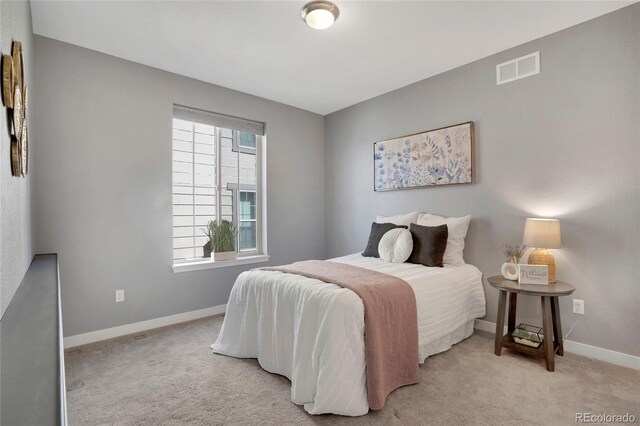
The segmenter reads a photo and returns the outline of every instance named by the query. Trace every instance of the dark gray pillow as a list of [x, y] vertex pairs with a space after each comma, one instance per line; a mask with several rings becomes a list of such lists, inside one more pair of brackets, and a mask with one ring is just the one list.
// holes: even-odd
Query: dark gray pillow
[[446, 249], [448, 234], [448, 228], [446, 224], [432, 227], [419, 225], [412, 223], [409, 229], [411, 233], [413, 242], [413, 250], [407, 262], [421, 264], [430, 267], [442, 267], [444, 255]]
[[402, 228], [406, 229], [407, 226], [400, 225], [396, 225], [392, 223], [379, 223], [373, 222], [371, 228], [369, 239], [366, 247], [361, 256], [368, 257], [374, 257], [379, 258], [378, 246], [381, 239], [385, 233], [392, 229], [398, 228]]

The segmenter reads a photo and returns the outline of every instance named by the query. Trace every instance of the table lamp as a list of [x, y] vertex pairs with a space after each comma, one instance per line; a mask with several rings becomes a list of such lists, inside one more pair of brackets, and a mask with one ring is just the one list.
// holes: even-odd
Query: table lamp
[[526, 220], [523, 238], [523, 244], [536, 249], [529, 255], [528, 264], [539, 265], [548, 265], [549, 283], [556, 283], [556, 274], [555, 261], [553, 256], [547, 249], [556, 249], [561, 247], [561, 238], [560, 223], [558, 219], [528, 218]]

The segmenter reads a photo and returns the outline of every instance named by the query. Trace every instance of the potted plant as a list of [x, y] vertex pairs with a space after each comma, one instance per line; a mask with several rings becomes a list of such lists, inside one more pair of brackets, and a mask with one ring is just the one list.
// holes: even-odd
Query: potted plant
[[218, 261], [235, 259], [237, 256], [236, 247], [235, 243], [237, 234], [236, 226], [231, 222], [227, 220], [218, 220], [214, 221], [209, 221], [205, 232], [209, 238], [209, 241], [203, 246], [205, 258], [210, 257], [213, 251], [214, 261]]

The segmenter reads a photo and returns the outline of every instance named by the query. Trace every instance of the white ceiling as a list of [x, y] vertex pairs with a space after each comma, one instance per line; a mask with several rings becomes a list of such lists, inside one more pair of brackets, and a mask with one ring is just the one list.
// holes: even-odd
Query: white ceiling
[[633, 3], [608, 1], [526, 2], [405, 2], [395, 1], [361, 2], [334, 0], [340, 9], [340, 17], [331, 29], [320, 31], [311, 29], [300, 19], [300, 10], [306, 1], [267, 1], [249, 2], [231, 1], [187, 2], [144, 1], [140, 2], [86, 1], [32, 1], [33, 30], [37, 34], [294, 106], [324, 115], [445, 71], [574, 25]]

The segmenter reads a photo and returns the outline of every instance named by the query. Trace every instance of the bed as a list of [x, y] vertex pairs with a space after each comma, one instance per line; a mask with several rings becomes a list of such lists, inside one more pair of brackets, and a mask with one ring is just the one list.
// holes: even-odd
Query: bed
[[[362, 301], [353, 291], [310, 278], [281, 272], [255, 269], [241, 274], [233, 287], [227, 307], [224, 324], [212, 348], [215, 353], [242, 358], [257, 358], [262, 368], [267, 371], [285, 376], [292, 382], [291, 399], [311, 414], [329, 413], [350, 416], [364, 415], [369, 411], [365, 371], [364, 328], [364, 310]], [[481, 273], [474, 265], [449, 266], [432, 268], [410, 263], [388, 263], [378, 258], [364, 257], [359, 253], [330, 260], [377, 271], [397, 277], [407, 282], [414, 289], [418, 316], [419, 363], [423, 363], [427, 357], [447, 350], [473, 333], [474, 320], [485, 315], [485, 298], [481, 280]]]

